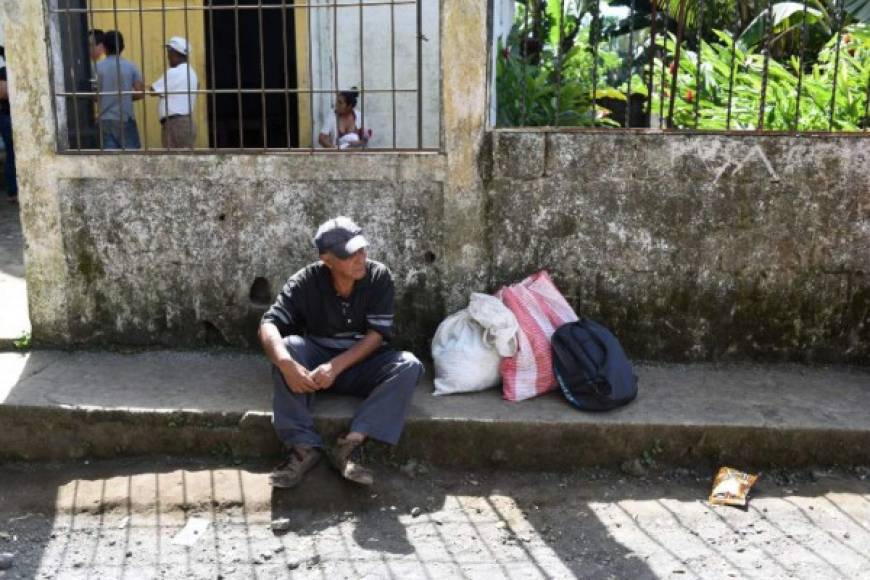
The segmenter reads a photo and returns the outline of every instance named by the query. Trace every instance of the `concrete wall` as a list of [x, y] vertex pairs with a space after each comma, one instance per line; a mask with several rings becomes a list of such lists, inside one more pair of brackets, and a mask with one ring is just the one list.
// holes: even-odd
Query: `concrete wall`
[[745, 358], [870, 362], [870, 139], [859, 137], [822, 137], [683, 135], [525, 131], [499, 131], [493, 135], [492, 179], [489, 186], [494, 286], [520, 277], [538, 268], [548, 268], [578, 312], [610, 325], [635, 357], [677, 360]]
[[28, 289], [35, 341], [46, 344], [251, 345], [256, 322], [267, 301], [251, 291], [255, 281], [273, 295], [287, 276], [313, 258], [310, 237], [321, 219], [346, 212], [368, 226], [373, 256], [392, 265], [398, 284], [398, 312], [406, 344], [423, 353], [440, 317], [465, 305], [470, 290], [490, 290], [547, 267], [578, 310], [612, 327], [634, 357], [680, 360], [737, 358], [792, 359], [870, 363], [870, 140], [860, 137], [817, 137], [681, 135], [504, 130], [485, 135], [487, 100], [486, 3], [441, 0], [441, 36], [463, 42], [441, 42], [441, 153], [327, 153], [272, 155], [57, 155], [44, 15], [41, 2], [0, 1], [7, 17], [22, 24], [9, 30], [11, 89], [20, 177]]
[[439, 28], [444, 37], [465, 39], [442, 49], [440, 77], [445, 88], [439, 123], [446, 153], [310, 153], [227, 155], [62, 155], [57, 153], [51, 89], [52, 60], [58, 66], [43, 3], [0, 0], [0, 15], [22, 23], [9, 31], [12, 106], [19, 171], [29, 301], [35, 342], [43, 344], [174, 345], [230, 344], [252, 347], [256, 321], [268, 301], [251, 293], [255, 282], [273, 296], [291, 273], [316, 258], [310, 239], [319, 221], [343, 212], [364, 223], [373, 242], [372, 256], [391, 265], [397, 282], [399, 323], [404, 344], [421, 350], [444, 311], [455, 306], [486, 277], [485, 247], [480, 235], [485, 197], [476, 167], [485, 127], [486, 45], [486, 5], [458, 0], [441, 0]]

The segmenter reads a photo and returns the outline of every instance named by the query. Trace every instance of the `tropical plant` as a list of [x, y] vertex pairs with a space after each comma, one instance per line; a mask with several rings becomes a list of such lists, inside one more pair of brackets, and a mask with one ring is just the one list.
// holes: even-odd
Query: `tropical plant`
[[[832, 37], [819, 54], [815, 63], [800, 76], [801, 62], [794, 56], [784, 63], [767, 58], [767, 80], [764, 86], [765, 55], [753, 48], [744, 48], [726, 32], [715, 30], [720, 42], [702, 43], [701, 68], [697, 69], [697, 54], [685, 48], [681, 51], [679, 63], [675, 63], [674, 38], [666, 46], [671, 65], [656, 59], [656, 70], [665, 67], [664, 85], [657, 74], [651, 106], [653, 113], [668, 117], [672, 75], [677, 75], [672, 126], [679, 128], [715, 129], [759, 129], [760, 94], [765, 93], [763, 125], [766, 130], [824, 130], [855, 131], [867, 126], [867, 98], [870, 85], [870, 28], [863, 23], [846, 27], [840, 39], [840, 53], [837, 59], [837, 36]], [[734, 64], [732, 81], [732, 54]]]
[[[580, 126], [617, 125], [609, 116], [609, 111], [601, 106], [593, 107], [593, 92], [598, 99], [608, 97], [625, 101], [624, 93], [608, 85], [608, 77], [622, 66], [622, 59], [602, 43], [598, 47], [596, 64], [589, 42], [590, 35], [589, 26], [582, 26], [574, 14], [570, 20], [567, 37], [571, 39], [570, 48], [564, 41], [566, 37], [564, 29], [561, 34], [563, 44], [559, 44], [559, 18], [548, 18], [541, 50], [529, 51], [528, 46], [538, 46], [538, 41], [526, 31], [524, 18], [518, 17], [505, 45], [499, 45], [496, 71], [498, 106], [497, 122], [499, 126], [543, 126], [547, 125]], [[564, 48], [566, 52], [558, 53], [557, 46]]]

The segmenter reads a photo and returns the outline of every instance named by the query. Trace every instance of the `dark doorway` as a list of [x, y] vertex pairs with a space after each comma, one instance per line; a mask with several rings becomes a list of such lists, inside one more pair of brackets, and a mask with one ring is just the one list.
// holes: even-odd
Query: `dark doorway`
[[[95, 90], [95, 75], [89, 53], [88, 21], [85, 12], [86, 0], [59, 0], [58, 5], [58, 15], [57, 28], [60, 38], [62, 61], [54, 66], [62, 66], [64, 93], [86, 93]], [[96, 127], [94, 99], [89, 95], [65, 96], [66, 122], [66, 148], [75, 149], [99, 148], [99, 143]], [[63, 135], [58, 136], [63, 142]]]
[[[263, 6], [256, 9], [221, 9], [207, 11], [205, 25], [206, 35], [208, 87], [219, 90], [255, 89], [296, 89], [295, 11], [292, 7], [292, 0], [238, 0], [238, 6]], [[209, 96], [210, 147], [215, 148], [277, 148], [298, 147], [298, 120], [297, 97], [295, 93], [283, 93], [261, 94], [220, 93]], [[236, 0], [208, 0], [207, 5], [214, 7], [236, 6]]]

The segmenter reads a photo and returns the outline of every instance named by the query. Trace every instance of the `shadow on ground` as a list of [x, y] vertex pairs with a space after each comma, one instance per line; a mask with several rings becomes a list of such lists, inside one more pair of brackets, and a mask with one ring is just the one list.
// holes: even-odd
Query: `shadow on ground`
[[[702, 501], [709, 490], [709, 474], [688, 471], [652, 473], [642, 478], [628, 478], [619, 473], [589, 470], [568, 474], [503, 472], [488, 473], [379, 465], [377, 486], [368, 490], [343, 481], [323, 462], [297, 489], [272, 491], [266, 483], [267, 464], [175, 459], [121, 460], [90, 463], [6, 464], [0, 468], [0, 550], [17, 553], [9, 577], [81, 575], [179, 577], [277, 577], [293, 568], [302, 576], [330, 577], [342, 569], [356, 577], [480, 577], [505, 576], [601, 578], [654, 578], [672, 574], [700, 577], [745, 576], [856, 577], [856, 570], [870, 571], [870, 559], [859, 547], [870, 539], [870, 484], [850, 474], [813, 479], [810, 475], [767, 474], [746, 511], [709, 507]], [[171, 539], [192, 515], [212, 521], [207, 541], [188, 549], [172, 545]], [[286, 534], [273, 534], [269, 522], [282, 516], [290, 521]]]

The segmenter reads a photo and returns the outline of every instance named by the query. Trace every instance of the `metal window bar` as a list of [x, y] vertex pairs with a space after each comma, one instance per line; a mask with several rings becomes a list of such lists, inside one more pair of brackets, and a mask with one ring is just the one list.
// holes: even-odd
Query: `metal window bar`
[[[162, 41], [161, 45], [163, 52], [164, 70], [163, 77], [163, 110], [158, 112], [158, 116], [164, 124], [169, 115], [169, 87], [168, 76], [169, 66], [168, 55], [165, 48], [167, 43], [166, 32], [166, 12], [161, 12]], [[166, 150], [165, 127], [161, 127], [161, 146]], [[161, 0], [164, 10], [166, 6], [165, 0]]]
[[[661, 63], [660, 93], [659, 104], [659, 111], [658, 125], [661, 129], [664, 124], [664, 106], [665, 96], [666, 74], [667, 46], [669, 35], [669, 14], [667, 10], [663, 10], [664, 15], [662, 40], [663, 44]], [[651, 4], [656, 5], [655, 0]]]
[[[314, 93], [310, 91], [313, 89], [313, 52], [310, 45], [311, 33], [311, 18], [312, 14], [310, 1], [305, 4], [306, 24], [307, 33], [309, 41], [308, 52], [308, 85], [309, 117], [311, 124], [309, 135], [311, 141], [310, 146], [310, 151], [314, 152], [318, 139], [314, 137], [319, 134], [314, 113]], [[294, 8], [296, 8], [295, 0], [294, 1]], [[298, 15], [298, 11], [293, 13]]]
[[188, 0], [184, 0], [184, 14], [183, 12], [185, 35], [185, 41], [187, 45], [187, 56], [185, 64], [186, 78], [186, 97], [188, 116], [188, 127], [190, 147], [192, 151], [196, 145], [195, 141], [194, 122], [195, 101], [192, 97], [191, 90], [191, 65], [190, 61], [192, 57], [193, 48], [191, 45], [188, 14]]
[[699, 8], [697, 26], [697, 48], [695, 74], [696, 83], [693, 107], [694, 128], [697, 129], [699, 124], [700, 108], [700, 104], [702, 93], [701, 68], [702, 64], [703, 32], [706, 0], [699, 0]]
[[266, 107], [266, 96], [265, 61], [264, 42], [262, 0], [258, 0], [258, 5], [259, 9], [257, 13], [259, 49], [258, 56], [259, 56], [260, 72], [261, 98], [261, 130], [263, 141], [263, 149], [268, 148], [268, 131]]
[[[143, 83], [144, 85], [145, 63], [145, 50], [144, 19], [142, 14], [143, 0], [138, 0], [138, 7], [139, 11], [138, 15], [139, 25], [140, 47], [140, 72], [143, 76]], [[142, 143], [143, 149], [147, 151], [149, 149], [148, 140], [148, 105], [147, 100], [143, 98], [142, 101], [143, 126], [142, 131]], [[144, 88], [147, 93], [147, 87]]]
[[[190, 89], [190, 95], [230, 94], [234, 95], [240, 92], [239, 89], [232, 88], [228, 89]], [[285, 91], [283, 88], [249, 89], [242, 88], [241, 94], [251, 94], [258, 95], [262, 93], [283, 95]], [[366, 89], [370, 93], [389, 93], [394, 92], [402, 94], [416, 94], [417, 90], [413, 88], [405, 89], [396, 89], [386, 88], [376, 89]], [[291, 89], [287, 91], [291, 94], [306, 94], [310, 92], [316, 94], [325, 94], [334, 92], [331, 88], [305, 89]], [[98, 93], [91, 93], [67, 91], [57, 91], [56, 96], [60, 97], [64, 96], [69, 97], [76, 95], [80, 97], [96, 95]], [[187, 95], [189, 91], [183, 90], [167, 90], [164, 94], [173, 95]], [[121, 95], [136, 95], [140, 93], [131, 89], [130, 91], [121, 91]], [[158, 94], [163, 95], [163, 90]]]
[[866, 132], [870, 129], [870, 74], [868, 74], [867, 89], [865, 95], [865, 103], [863, 121], [863, 131]]
[[772, 32], [772, 19], [773, 12], [771, 0], [768, 0], [767, 5], [768, 7], [764, 17], [765, 27], [764, 37], [762, 81], [757, 125], [756, 129], [763, 132], [765, 115], [770, 54], [770, 39]]
[[417, 150], [423, 149], [423, 96], [422, 55], [423, 42], [425, 39], [422, 32], [422, 0], [416, 0], [416, 21], [417, 43], [417, 93], [416, 97], [417, 103]]
[[[364, 25], [363, 2], [360, 2], [359, 7], [358, 21], [359, 25], [358, 30], [359, 36], [360, 74], [359, 97], [361, 112], [361, 116], [358, 127], [364, 133], [366, 124], [365, 119], [365, 105], [366, 101], [365, 82], [365, 72], [364, 68], [365, 56], [363, 39], [364, 37]], [[365, 135], [360, 135], [361, 139], [365, 139]]]
[[649, 117], [649, 124], [653, 119], [653, 101], [654, 89], [655, 67], [655, 54], [656, 50], [655, 46], [656, 36], [657, 14], [657, 8], [656, 1], [651, 1], [651, 27], [649, 43], [648, 56], [649, 64], [647, 84], [647, 113]]
[[528, 85], [527, 76], [528, 54], [529, 11], [531, 3], [527, 2], [524, 6], [524, 24], [520, 47], [521, 61], [522, 88], [521, 93], [521, 125], [525, 126], [527, 118], [527, 93]]
[[726, 131], [731, 129], [732, 112], [733, 92], [735, 71], [736, 57], [737, 31], [735, 27], [735, 31], [731, 33], [730, 69], [729, 70], [728, 96], [727, 100], [726, 117]]
[[233, 14], [234, 20], [234, 38], [237, 91], [238, 125], [239, 149], [245, 150], [244, 139], [244, 111], [242, 93], [241, 61], [239, 16], [239, 0], [235, 0], [235, 10]]
[[836, 5], [837, 21], [837, 33], [835, 47], [835, 60], [833, 77], [832, 82], [832, 91], [829, 114], [829, 131], [833, 131], [834, 119], [836, 104], [837, 87], [840, 59], [840, 55], [844, 14], [843, 0], [838, 0]]
[[626, 109], [624, 121], [624, 126], [627, 128], [631, 126], [632, 98], [632, 87], [634, 59], [634, 20], [636, 11], [635, 6], [635, 0], [631, 0], [629, 14], [629, 43], [628, 47], [627, 80], [627, 94]]
[[597, 104], [598, 63], [598, 52], [600, 24], [600, 9], [599, 0], [594, 0], [594, 11], [592, 15], [591, 32], [592, 38], [590, 41], [592, 45], [593, 60], [592, 71], [592, 119], [593, 127], [597, 122], [598, 117]]
[[[333, 47], [333, 87], [336, 95], [340, 91], [339, 78], [338, 49], [337, 33], [338, 25], [338, 2], [333, 3], [332, 33]], [[331, 144], [338, 149], [338, 137], [340, 124], [340, 120], [337, 111], [333, 111], [335, 122], [335, 137], [330, 136], [336, 140]]]
[[[99, 125], [99, 112], [95, 114], [95, 133], [100, 152], [104, 151], [104, 144], [101, 129]], [[91, 58], [92, 67], [97, 83], [95, 90], [96, 100], [97, 104], [94, 108], [95, 111], [99, 111], [99, 106], [100, 89], [101, 89], [96, 67], [96, 61]], [[85, 17], [89, 22], [88, 27], [90, 31], [96, 30], [95, 29], [93, 17], [93, 13], [86, 8]], [[78, 116], [78, 110], [75, 111], [77, 118]], [[71, 17], [69, 11], [66, 16]], [[82, 150], [80, 146], [78, 150]], [[69, 6], [68, 1], [66, 6]]]
[[[126, 150], [126, 145], [125, 130], [126, 120], [124, 117], [124, 99], [121, 94], [123, 90], [120, 63], [121, 56], [120, 43], [120, 28], [118, 25], [118, 14], [116, 9], [113, 14], [115, 37], [115, 53], [114, 58], [116, 73], [115, 81], [118, 99], [117, 104], [119, 119], [118, 126], [120, 134], [121, 146], [121, 150]], [[117, 0], [112, 0], [113, 8], [117, 9]]]
[[[140, 52], [138, 60], [142, 71], [146, 68], [147, 14], [159, 15], [160, 38], [162, 42], [163, 86], [159, 94], [164, 105], [158, 108], [158, 115], [165, 117], [170, 111], [169, 102], [173, 96], [182, 95], [188, 102], [188, 129], [191, 139], [183, 149], [190, 151], [198, 149], [195, 139], [196, 120], [194, 116], [199, 95], [205, 95], [205, 103], [211, 102], [211, 125], [212, 149], [231, 151], [232, 147], [220, 147], [220, 126], [229, 120], [219, 113], [218, 100], [220, 95], [235, 95], [238, 107], [238, 150], [251, 149], [250, 131], [246, 131], [245, 104], [247, 95], [259, 95], [262, 115], [262, 149], [270, 149], [270, 134], [275, 128], [268, 116], [270, 94], [282, 95], [284, 102], [286, 148], [292, 147], [295, 138], [292, 133], [291, 95], [307, 96], [309, 103], [309, 116], [312, 129], [316, 123], [314, 101], [315, 95], [335, 92], [344, 88], [339, 81], [339, 8], [356, 8], [359, 14], [360, 88], [363, 130], [368, 124], [365, 120], [369, 95], [389, 94], [393, 103], [391, 111], [393, 127], [391, 138], [394, 150], [399, 145], [397, 94], [416, 94], [417, 121], [416, 150], [425, 150], [424, 112], [423, 43], [428, 41], [424, 33], [422, 0], [323, 1], [309, 0], [291, 4], [290, 0], [245, 2], [241, 0], [215, 5], [209, 0], [202, 3], [160, 1], [159, 5], [147, 5], [143, 0], [113, 1], [108, 5], [95, 6], [90, 2], [75, 7], [68, 2], [51, 3], [48, 8], [50, 18], [65, 23], [70, 43], [73, 35], [72, 18], [80, 18], [91, 23], [87, 31], [94, 30], [94, 16], [110, 18], [115, 30], [120, 30], [122, 16], [124, 30], [138, 37]], [[170, 67], [165, 49], [168, 38], [181, 30], [177, 19], [170, 27], [169, 16], [178, 13], [178, 19], [183, 21], [184, 37], [191, 43], [192, 17], [203, 18], [202, 27], [207, 29], [207, 44], [199, 48], [209, 52], [202, 57], [210, 63], [210, 70], [216, 71], [215, 36], [216, 14], [227, 14], [233, 23], [227, 28], [230, 32], [234, 29], [236, 87], [215, 88], [214, 79], [210, 77], [205, 89], [193, 80], [194, 70], [187, 64], [185, 90], [173, 90], [165, 80]], [[296, 18], [305, 11], [308, 31], [312, 30], [311, 11], [318, 8], [330, 10], [333, 17], [333, 86], [329, 88], [315, 88], [311, 31], [308, 35], [308, 86], [296, 86], [296, 80], [291, 83], [289, 9]], [[366, 24], [365, 7], [384, 6], [389, 7], [390, 29], [390, 87], [368, 87], [365, 71], [367, 67], [364, 41]], [[416, 77], [416, 88], [398, 87], [400, 80], [397, 68], [396, 23], [396, 6], [411, 6], [415, 8]], [[242, 74], [241, 17], [245, 10], [257, 10], [255, 27], [259, 30], [260, 88], [247, 88]], [[80, 62], [75, 66], [57, 65], [69, 68], [73, 86], [69, 89], [55, 90], [55, 97], [72, 101], [75, 120], [74, 146], [66, 146], [67, 150], [83, 152], [94, 151], [90, 144], [83, 142], [82, 112], [79, 106], [83, 99], [96, 100], [106, 95], [99, 85], [86, 92], [78, 86]], [[268, 10], [279, 10], [282, 25], [281, 40], [284, 51], [281, 57], [284, 73], [283, 87], [275, 89], [266, 74], [265, 18]], [[114, 63], [117, 82], [111, 92], [121, 113], [116, 135], [120, 138], [122, 152], [130, 149], [130, 131], [125, 118], [125, 103], [142, 98], [143, 93], [123, 84], [121, 56], [117, 55]], [[141, 147], [145, 150], [166, 151], [167, 147], [151, 147], [148, 136], [148, 104], [147, 100], [142, 103]], [[105, 139], [96, 117], [94, 127], [100, 150], [105, 150]], [[310, 149], [316, 148], [312, 141]]]
[[560, 11], [558, 23], [558, 45], [555, 50], [556, 60], [555, 64], [556, 84], [556, 90], [555, 107], [553, 121], [553, 126], [559, 126], [561, 114], [562, 71], [563, 61], [564, 27], [565, 13], [564, 0], [559, 0], [559, 9]]
[[[81, 150], [81, 133], [78, 97], [78, 88], [75, 70], [75, 66], [69, 67], [71, 74], [71, 79], [73, 90], [72, 94], [73, 104], [73, 113], [75, 118], [76, 138], [77, 148]], [[71, 17], [67, 14], [66, 22], [68, 38], [68, 42], [72, 45], [73, 37], [71, 21]]]
[[[395, 35], [395, 3], [390, 3], [390, 29], [391, 33], [390, 52], [391, 74], [391, 84], [394, 89], [396, 85], [396, 58]], [[393, 90], [392, 95], [391, 109], [392, 115], [392, 148], [396, 149], [397, 138], [396, 129], [397, 125], [396, 94]]]
[[[329, 2], [319, 3], [315, 0], [304, 3], [293, 3], [290, 9], [297, 9], [301, 10], [318, 8], [331, 9], [338, 7], [342, 8], [357, 7], [361, 4], [367, 7], [373, 6], [408, 5], [415, 5], [417, 0], [386, 0], [367, 2]], [[138, 8], [120, 8], [116, 10], [112, 8], [64, 8], [60, 9], [51, 9], [50, 13], [55, 14], [60, 13], [101, 14], [99, 13], [111, 14], [115, 12], [119, 14], [128, 13], [138, 13]], [[235, 11], [235, 4], [210, 6], [205, 5], [188, 6], [188, 11]], [[166, 13], [185, 11], [183, 6], [169, 6], [165, 8], [159, 7], [151, 8], [143, 7], [143, 12]], [[259, 10], [258, 4], [249, 5], [239, 4], [239, 10]], [[281, 4], [264, 4], [263, 9], [278, 11], [281, 9]]]
[[292, 141], [290, 125], [290, 110], [289, 61], [288, 54], [289, 50], [287, 30], [288, 21], [287, 16], [287, 0], [282, 0], [281, 3], [282, 10], [281, 14], [282, 34], [282, 60], [284, 77], [285, 125], [287, 145], [288, 149], [292, 147]]
[[667, 128], [673, 127], [673, 119], [677, 86], [677, 78], [679, 74], [682, 41], [686, 16], [687, 0], [680, 0], [678, 13], [677, 34], [675, 45], [675, 51], [673, 72], [671, 76], [671, 84], [667, 122]]
[[796, 96], [795, 115], [793, 125], [793, 131], [798, 131], [800, 118], [800, 109], [802, 94], [803, 70], [805, 63], [805, 50], [808, 39], [808, 0], [804, 0], [802, 10], [802, 19], [798, 67], [798, 76], [796, 88]]
[[[214, 12], [209, 9], [208, 31], [210, 74], [208, 80], [214, 89], [216, 73], [216, 69], [214, 45], [215, 28], [214, 19]], [[211, 109], [212, 117], [211, 130], [212, 128], [212, 146], [217, 147], [219, 138], [218, 134], [217, 113], [217, 93], [213, 90], [210, 92], [212, 105]], [[214, 0], [206, 0], [210, 6]]]

